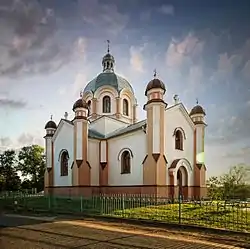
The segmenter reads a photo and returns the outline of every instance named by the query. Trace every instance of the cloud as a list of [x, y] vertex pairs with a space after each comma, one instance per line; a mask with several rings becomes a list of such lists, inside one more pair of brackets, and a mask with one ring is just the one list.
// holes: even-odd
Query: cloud
[[80, 96], [80, 92], [83, 91], [83, 90], [87, 83], [87, 79], [85, 74], [81, 73], [78, 73], [74, 82], [72, 90], [75, 97], [79, 97]]
[[244, 140], [246, 141], [250, 139], [250, 135], [248, 127], [250, 126], [250, 114], [246, 107], [244, 106], [243, 106], [239, 108], [235, 107], [237, 110], [234, 115], [232, 115], [230, 110], [227, 114], [222, 115], [219, 111], [218, 106], [216, 111], [217, 113], [216, 117], [224, 117], [220, 119], [215, 119], [209, 124], [208, 128], [207, 143], [211, 145], [214, 144], [219, 144], [224, 145], [233, 144], [238, 142]]
[[74, 42], [66, 39], [61, 39], [63, 31], [58, 29], [58, 21], [60, 18], [56, 16], [53, 9], [45, 8], [36, 0], [12, 0], [0, 3], [0, 26], [1, 30], [0, 45], [0, 51], [1, 55], [0, 60], [0, 77], [16, 77], [31, 76], [37, 74], [42, 74], [55, 72], [63, 66], [78, 58], [84, 53], [85, 45], [84, 39], [80, 38]]
[[78, 1], [78, 9], [80, 14], [85, 22], [91, 25], [95, 28], [98, 28], [99, 32], [104, 31], [109, 33], [110, 34], [116, 35], [122, 32], [126, 26], [129, 20], [128, 16], [119, 12], [117, 7], [116, 5], [112, 3], [113, 4], [102, 3], [101, 1], [95, 0], [86, 0], [84, 1]]
[[147, 10], [142, 12], [141, 12], [139, 16], [140, 20], [143, 22], [149, 21], [151, 18], [152, 11], [151, 10]]
[[174, 15], [174, 12], [175, 10], [173, 5], [163, 4], [165, 5], [163, 5], [159, 8], [159, 12], [160, 12], [166, 15]]
[[191, 32], [183, 38], [172, 38], [172, 39], [168, 47], [166, 54], [166, 64], [168, 68], [175, 69], [182, 69], [185, 67], [187, 68], [194, 65], [199, 59], [202, 55], [204, 44], [204, 42], [202, 41], [192, 33]]
[[229, 152], [231, 153], [227, 153], [223, 156], [228, 158], [235, 157], [246, 157], [248, 156], [249, 158], [250, 154], [250, 147], [248, 146], [244, 147], [239, 149], [240, 150], [234, 151]]
[[140, 73], [144, 72], [144, 65], [143, 58], [143, 54], [142, 54], [144, 50], [146, 45], [144, 44], [143, 46], [137, 47], [131, 46], [130, 49], [130, 65], [132, 69]]
[[1, 98], [0, 96], [0, 107], [3, 108], [19, 109], [22, 109], [26, 107], [27, 105], [28, 104], [24, 101], [20, 100], [16, 100], [5, 98]]
[[10, 145], [11, 145], [11, 139], [8, 137], [0, 137], [0, 146], [6, 147]]
[[0, 137], [0, 152], [2, 152], [9, 149], [19, 150], [24, 146], [29, 146], [35, 144], [39, 145], [43, 147], [44, 147], [44, 140], [42, 136], [37, 132], [35, 133], [23, 133], [18, 137], [16, 139], [12, 139], [9, 137]]

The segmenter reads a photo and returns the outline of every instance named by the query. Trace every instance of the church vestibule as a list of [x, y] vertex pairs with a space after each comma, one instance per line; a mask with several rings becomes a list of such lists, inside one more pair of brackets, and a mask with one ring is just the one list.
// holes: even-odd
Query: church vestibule
[[187, 187], [188, 189], [188, 173], [185, 167], [183, 166], [182, 166], [178, 169], [177, 174], [177, 183], [179, 195], [181, 195], [185, 200], [188, 196]]

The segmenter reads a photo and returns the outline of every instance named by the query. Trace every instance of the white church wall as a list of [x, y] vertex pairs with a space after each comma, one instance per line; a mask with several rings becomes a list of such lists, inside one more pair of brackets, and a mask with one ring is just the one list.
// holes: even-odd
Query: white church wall
[[[109, 162], [109, 185], [113, 186], [122, 185], [143, 185], [143, 168], [142, 163], [146, 154], [146, 134], [141, 130], [139, 130], [132, 133], [132, 132], [123, 136], [121, 136], [108, 140], [109, 152], [108, 150]], [[124, 148], [128, 148], [133, 152], [133, 157], [131, 161], [131, 174], [121, 174], [121, 161], [118, 160], [118, 155]]]
[[99, 132], [100, 133], [104, 135], [106, 135], [118, 129], [123, 128], [128, 126], [129, 125], [125, 123], [108, 117], [105, 117], [105, 116], [98, 119], [91, 123], [89, 127], [94, 130]]
[[[165, 154], [168, 161], [168, 166], [170, 166], [173, 161], [173, 160], [178, 159], [184, 158], [188, 160], [193, 168], [193, 166], [194, 160], [193, 162], [194, 131], [181, 110], [177, 107], [174, 107], [169, 109], [165, 112], [165, 124], [166, 122], [165, 129]], [[180, 127], [184, 130], [186, 138], [187, 139], [183, 139], [183, 150], [176, 150], [175, 147], [175, 136], [173, 136], [175, 128], [178, 128], [176, 127]], [[189, 175], [190, 180], [190, 184], [193, 184], [193, 169], [191, 175]], [[167, 174], [168, 184], [169, 182], [169, 177]]]
[[[73, 162], [74, 158], [73, 153], [73, 128], [74, 127], [69, 124], [65, 123], [64, 122], [59, 132], [56, 137], [55, 141], [54, 142], [54, 186], [71, 186], [72, 184], [72, 173], [71, 166]], [[60, 158], [59, 158], [61, 150], [63, 150], [63, 149], [67, 150], [69, 155], [68, 168], [68, 176], [61, 176], [60, 167]]]
[[99, 184], [99, 140], [91, 139], [89, 139], [88, 142], [88, 161], [91, 167], [91, 185], [94, 186], [98, 186]]

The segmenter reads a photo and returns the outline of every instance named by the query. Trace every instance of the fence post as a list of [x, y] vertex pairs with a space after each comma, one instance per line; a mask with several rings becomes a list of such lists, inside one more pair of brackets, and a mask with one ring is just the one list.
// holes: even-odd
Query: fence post
[[80, 200], [80, 210], [81, 214], [83, 210], [83, 202], [82, 204], [83, 199], [81, 195]]
[[179, 199], [178, 203], [179, 209], [179, 224], [181, 224], [181, 195], [179, 192]]
[[50, 211], [51, 209], [51, 201], [50, 194], [48, 194], [48, 207]]

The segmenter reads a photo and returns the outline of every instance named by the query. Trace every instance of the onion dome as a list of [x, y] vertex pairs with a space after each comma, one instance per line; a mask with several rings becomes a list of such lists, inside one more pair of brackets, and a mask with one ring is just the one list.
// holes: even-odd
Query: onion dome
[[166, 89], [165, 84], [160, 80], [157, 78], [156, 77], [156, 69], [154, 72], [154, 79], [150, 81], [147, 85], [145, 92], [145, 95], [147, 95], [147, 92], [152, 89], [160, 88], [160, 89], [164, 90], [164, 95], [166, 91]]
[[151, 80], [148, 84], [146, 88], [145, 95], [146, 95], [149, 90], [156, 88], [162, 88], [160, 89], [164, 90], [164, 94], [166, 90], [165, 85], [161, 80], [157, 79], [152, 79], [154, 80]]
[[88, 109], [88, 104], [81, 98], [79, 99], [74, 103], [73, 107], [73, 111], [75, 111], [75, 109], [80, 108], [84, 108]]
[[205, 110], [199, 105], [195, 105], [197, 106], [193, 107], [190, 113], [190, 116], [197, 114], [201, 114], [206, 115]]
[[98, 75], [92, 80], [88, 83], [84, 89], [84, 93], [88, 92], [95, 93], [95, 91], [101, 87], [105, 86], [109, 86], [114, 88], [115, 89], [119, 92], [124, 89], [128, 90], [134, 94], [134, 91], [132, 87], [128, 81], [122, 77], [114, 73], [114, 67], [115, 61], [114, 56], [110, 54], [109, 45], [109, 39], [108, 42], [108, 48], [106, 56], [105, 54], [102, 60], [103, 72]]
[[51, 120], [50, 121], [49, 120], [45, 126], [45, 129], [57, 129], [57, 126], [55, 122]]
[[114, 88], [119, 92], [124, 89], [128, 89], [130, 92], [134, 93], [134, 91], [132, 87], [129, 82], [125, 79], [118, 75], [113, 72], [105, 72], [101, 73], [94, 79], [88, 83], [84, 90], [84, 94], [86, 92], [90, 92], [94, 93], [98, 88], [105, 86], [109, 86]]

